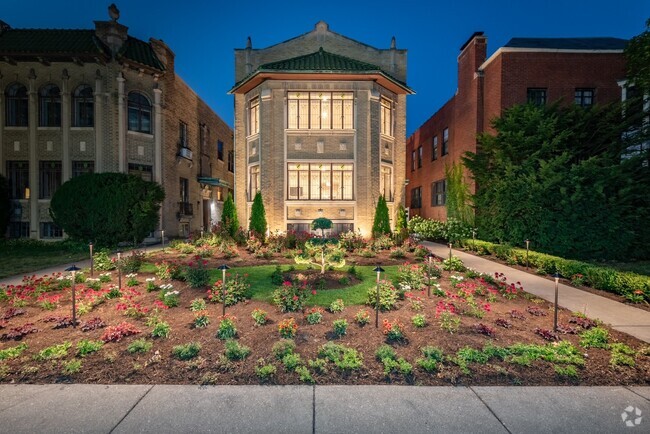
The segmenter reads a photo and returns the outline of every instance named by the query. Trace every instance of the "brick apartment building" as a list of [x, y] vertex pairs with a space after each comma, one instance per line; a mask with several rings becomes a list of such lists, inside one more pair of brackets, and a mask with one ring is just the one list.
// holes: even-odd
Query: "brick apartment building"
[[406, 148], [407, 202], [411, 215], [420, 215], [426, 218], [446, 220], [446, 192], [445, 167], [459, 161], [465, 152], [477, 152], [477, 133], [493, 132], [491, 120], [500, 116], [503, 110], [514, 105], [528, 102], [544, 104], [560, 100], [568, 104], [573, 103], [585, 106], [620, 101], [624, 87], [625, 67], [623, 51], [627, 40], [611, 38], [514, 38], [487, 59], [487, 41], [482, 32], [477, 32], [461, 47], [458, 59], [458, 87], [455, 95], [408, 138]]
[[406, 50], [396, 48], [394, 38], [389, 49], [375, 48], [330, 31], [328, 25], [321, 20], [312, 31], [289, 40], [263, 49], [253, 49], [250, 38], [246, 48], [235, 50], [235, 85], [230, 92], [235, 95], [236, 205], [242, 225], [248, 224], [253, 199], [257, 191], [261, 191], [270, 231], [300, 230], [307, 231], [312, 220], [319, 217], [330, 218], [334, 223], [333, 234], [353, 229], [369, 237], [379, 195], [385, 195], [392, 220], [399, 203], [403, 203], [406, 126], [406, 96], [413, 92], [406, 86]]
[[161, 184], [166, 194], [157, 231], [152, 236], [159, 237], [161, 228], [169, 236], [182, 236], [209, 226], [220, 218], [219, 209], [229, 189], [233, 189], [233, 132], [174, 71], [174, 52], [163, 42], [152, 38], [146, 42], [129, 35], [127, 27], [117, 22], [120, 12], [110, 8], [111, 21], [96, 21], [94, 29], [72, 30], [34, 29], [14, 29], [0, 21], [0, 172], [9, 179], [12, 201], [9, 236], [43, 239], [61, 238], [65, 235], [51, 220], [48, 210], [51, 197], [59, 186], [70, 178], [86, 172], [120, 172], [134, 174]]

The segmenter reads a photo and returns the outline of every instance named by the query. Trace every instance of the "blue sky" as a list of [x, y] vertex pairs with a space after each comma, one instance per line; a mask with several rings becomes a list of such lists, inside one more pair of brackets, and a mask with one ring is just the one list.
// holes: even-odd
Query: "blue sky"
[[[408, 49], [408, 83], [418, 94], [409, 97], [407, 105], [407, 135], [411, 134], [454, 94], [456, 87], [457, 57], [460, 47], [474, 31], [483, 30], [488, 38], [488, 56], [513, 37], [560, 37], [605, 36], [629, 38], [644, 31], [646, 19], [650, 17], [650, 0], [542, 0], [535, 2], [517, 0], [411, 1], [300, 1], [149, 0], [117, 1], [121, 14], [119, 22], [129, 27], [130, 34], [144, 40], [153, 37], [164, 40], [175, 52], [177, 73], [229, 124], [233, 126], [233, 97], [226, 94], [234, 82], [234, 48], [243, 48], [250, 34], [254, 48], [262, 48], [310, 31], [319, 20], [327, 21], [331, 30], [378, 48], [388, 48], [392, 36], [396, 36], [397, 48]], [[94, 28], [93, 20], [108, 20], [107, 7], [111, 1], [81, 0], [2, 0], [0, 19], [15, 28]]]

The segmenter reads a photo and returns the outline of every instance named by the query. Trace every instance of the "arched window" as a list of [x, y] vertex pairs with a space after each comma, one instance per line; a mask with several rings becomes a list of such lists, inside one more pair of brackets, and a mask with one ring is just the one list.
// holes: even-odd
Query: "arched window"
[[72, 112], [73, 126], [78, 127], [94, 127], [94, 106], [93, 91], [91, 87], [87, 85], [81, 85], [74, 91], [73, 95]]
[[128, 129], [131, 131], [135, 131], [145, 133], [151, 133], [151, 103], [144, 95], [138, 92], [131, 92], [128, 96]]
[[39, 126], [50, 127], [61, 127], [61, 97], [59, 87], [52, 84], [50, 84], [42, 87], [39, 93], [39, 99], [40, 115]]
[[6, 126], [28, 126], [28, 102], [27, 89], [23, 84], [15, 83], [6, 88]]

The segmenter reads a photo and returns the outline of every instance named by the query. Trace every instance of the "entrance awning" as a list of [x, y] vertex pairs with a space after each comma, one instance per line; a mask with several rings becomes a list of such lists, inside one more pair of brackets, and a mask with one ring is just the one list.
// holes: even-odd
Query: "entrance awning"
[[217, 186], [230, 188], [231, 187], [230, 183], [226, 181], [219, 178], [205, 177], [197, 177], [197, 181], [201, 184], [213, 186]]

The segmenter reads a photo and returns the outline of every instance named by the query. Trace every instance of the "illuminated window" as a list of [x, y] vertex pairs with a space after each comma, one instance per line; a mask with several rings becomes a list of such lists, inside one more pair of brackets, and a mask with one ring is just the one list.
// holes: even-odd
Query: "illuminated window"
[[392, 168], [389, 166], [381, 166], [380, 183], [380, 195], [382, 195], [386, 201], [390, 202], [393, 201], [392, 186]]
[[289, 163], [287, 167], [288, 189], [287, 196], [288, 200], [353, 200], [353, 164], [327, 163]]
[[392, 101], [382, 96], [381, 101], [381, 133], [389, 136], [393, 136], [392, 108]]
[[248, 118], [248, 134], [251, 135], [259, 133], [259, 97], [254, 97], [249, 101]]
[[255, 195], [259, 190], [260, 182], [260, 170], [259, 165], [249, 167], [249, 200], [252, 201]]
[[287, 96], [288, 111], [287, 109], [288, 118], [287, 125], [289, 129], [353, 129], [353, 92], [289, 92]]

